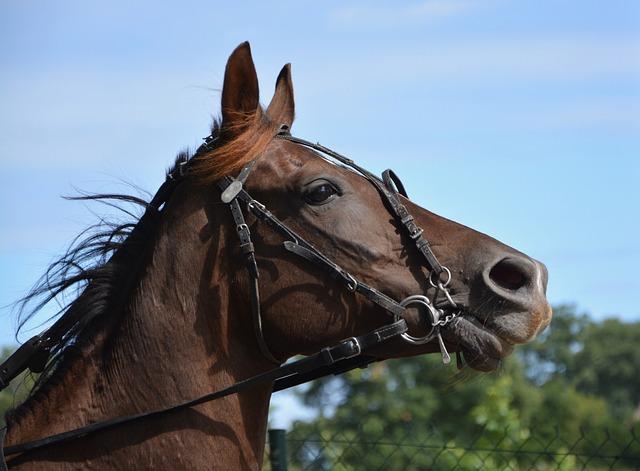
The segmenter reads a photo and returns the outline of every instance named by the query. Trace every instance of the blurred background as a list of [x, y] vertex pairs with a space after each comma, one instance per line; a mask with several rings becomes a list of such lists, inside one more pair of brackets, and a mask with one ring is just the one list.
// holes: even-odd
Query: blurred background
[[[397, 424], [400, 436], [465, 445], [477, 431], [491, 451], [507, 440], [539, 443], [547, 458], [532, 463], [551, 463], [563, 449], [568, 455], [558, 466], [590, 466], [576, 450], [596, 447], [581, 437], [581, 430], [611, 430], [624, 442], [640, 416], [640, 291], [638, 233], [640, 229], [640, 3], [628, 1], [428, 0], [400, 2], [225, 2], [185, 1], [169, 6], [161, 2], [7, 1], [0, 3], [0, 304], [0, 345], [10, 350], [42, 328], [52, 310], [46, 310], [17, 337], [13, 302], [25, 293], [78, 232], [97, 218], [82, 204], [61, 200], [79, 189], [100, 192], [127, 191], [124, 180], [154, 193], [178, 150], [197, 147], [218, 111], [225, 61], [235, 46], [249, 39], [261, 84], [262, 103], [270, 100], [278, 71], [287, 61], [292, 63], [297, 115], [293, 133], [341, 151], [376, 173], [392, 166], [403, 179], [412, 199], [430, 210], [491, 235], [546, 263], [550, 274], [548, 296], [557, 309], [556, 321], [541, 340], [523, 349], [496, 375], [457, 373], [428, 358], [391, 362], [275, 397], [270, 423], [299, 434], [296, 465], [326, 470], [381, 455], [367, 468], [400, 466], [396, 457], [428, 456], [424, 448], [390, 448], [394, 453], [370, 452], [353, 437], [395, 436], [389, 424]], [[503, 455], [492, 452], [482, 466], [504, 469]], [[341, 442], [317, 445], [338, 430], [346, 433]], [[542, 423], [556, 428], [556, 435], [535, 435]], [[382, 418], [371, 425], [366, 418], [372, 411]], [[449, 451], [461, 468], [468, 462]], [[315, 449], [306, 439], [318, 432]], [[567, 443], [555, 446], [553, 439], [562, 435]], [[469, 432], [462, 438], [448, 438], [461, 430]], [[5, 406], [15, 399], [3, 396]], [[430, 398], [419, 405], [415, 398]]]

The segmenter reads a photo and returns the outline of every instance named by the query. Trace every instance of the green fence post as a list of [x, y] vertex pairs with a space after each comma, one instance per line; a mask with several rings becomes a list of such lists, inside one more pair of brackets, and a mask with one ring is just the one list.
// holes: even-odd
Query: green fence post
[[270, 452], [269, 454], [271, 467], [272, 471], [288, 471], [287, 460], [286, 430], [282, 429], [270, 429], [268, 432]]

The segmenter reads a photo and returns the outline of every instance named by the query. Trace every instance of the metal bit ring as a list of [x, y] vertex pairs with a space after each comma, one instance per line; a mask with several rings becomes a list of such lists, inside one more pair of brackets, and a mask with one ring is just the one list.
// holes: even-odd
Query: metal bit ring
[[442, 281], [438, 279], [436, 283], [435, 281], [434, 283], [433, 277], [434, 271], [431, 272], [429, 276], [429, 282], [433, 288], [438, 288], [443, 287], [440, 289], [442, 289], [446, 288], [449, 284], [452, 278], [451, 272], [450, 271], [446, 266], [442, 266], [443, 271], [438, 274], [438, 278], [439, 278], [442, 273], [446, 273], [447, 277], [446, 281], [442, 282]]
[[[417, 304], [425, 306], [431, 318], [429, 322], [431, 329], [424, 337], [415, 337], [406, 332], [400, 335], [407, 342], [417, 345], [421, 345], [429, 342], [435, 337], [434, 333], [440, 317], [440, 311], [437, 310], [426, 296], [420, 295], [413, 295], [406, 298], [400, 302], [401, 306], [406, 307]], [[399, 316], [396, 316], [396, 320], [399, 320]]]

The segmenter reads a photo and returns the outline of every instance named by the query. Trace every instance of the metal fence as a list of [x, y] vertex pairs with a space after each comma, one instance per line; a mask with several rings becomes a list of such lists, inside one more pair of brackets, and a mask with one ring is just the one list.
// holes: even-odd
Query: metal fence
[[578, 435], [571, 438], [564, 437], [557, 426], [526, 433], [519, 432], [516, 436], [508, 429], [501, 432], [481, 430], [475, 438], [463, 440], [443, 436], [434, 428], [431, 433], [419, 435], [412, 433], [412, 427], [408, 425], [403, 436], [389, 437], [382, 434], [375, 436], [370, 433], [332, 432], [306, 427], [289, 432], [270, 429], [264, 469], [271, 471], [380, 470], [533, 470], [537, 471], [566, 470], [640, 470], [640, 428], [631, 428], [623, 434], [612, 433], [608, 430], [581, 430]]

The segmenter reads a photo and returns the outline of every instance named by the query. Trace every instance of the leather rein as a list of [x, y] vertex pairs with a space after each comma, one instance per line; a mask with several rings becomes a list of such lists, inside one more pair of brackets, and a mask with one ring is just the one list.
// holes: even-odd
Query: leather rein
[[[275, 137], [315, 150], [324, 158], [329, 157], [358, 173], [373, 184], [396, 221], [402, 226], [421, 254], [429, 270], [428, 282], [436, 290], [433, 301], [422, 295], [412, 295], [399, 302], [361, 281], [326, 256], [280, 220], [244, 189], [244, 184], [259, 156], [244, 167], [236, 178], [226, 177], [217, 183], [223, 203], [228, 203], [238, 236], [241, 250], [250, 280], [251, 310], [255, 336], [262, 355], [278, 366], [268, 371], [238, 382], [226, 388], [161, 409], [114, 418], [21, 444], [2, 448], [6, 427], [0, 429], [0, 471], [6, 470], [4, 457], [64, 443], [147, 418], [154, 418], [241, 392], [258, 384], [273, 383], [273, 393], [331, 374], [337, 375], [356, 368], [363, 368], [378, 359], [365, 353], [371, 349], [397, 336], [412, 344], [424, 344], [437, 338], [444, 363], [449, 364], [450, 358], [439, 330], [457, 317], [460, 313], [448, 290], [451, 274], [448, 268], [440, 264], [423, 234], [398, 195], [407, 196], [404, 186], [392, 170], [385, 170], [381, 179], [359, 166], [354, 161], [323, 146], [291, 135], [288, 126], [282, 125]], [[243, 205], [257, 220], [265, 223], [285, 239], [283, 245], [286, 250], [319, 267], [344, 285], [349, 292], [361, 295], [387, 312], [392, 318], [392, 322], [362, 335], [352, 337], [298, 360], [283, 364], [269, 350], [263, 334], [259, 292], [259, 273], [250, 231], [243, 212]], [[19, 347], [0, 367], [0, 390], [6, 388], [11, 380], [27, 369], [37, 373], [42, 371], [49, 355], [48, 347], [61, 337], [62, 328], [57, 322], [43, 333], [32, 338]], [[163, 183], [149, 204], [147, 210], [159, 212], [187, 172], [191, 160], [214, 149], [218, 138], [209, 135], [191, 159], [180, 162]], [[408, 306], [422, 306], [430, 319], [423, 319], [429, 331], [424, 337], [410, 336], [403, 314]], [[441, 309], [435, 307], [435, 300], [440, 294], [453, 311], [448, 315]]]

